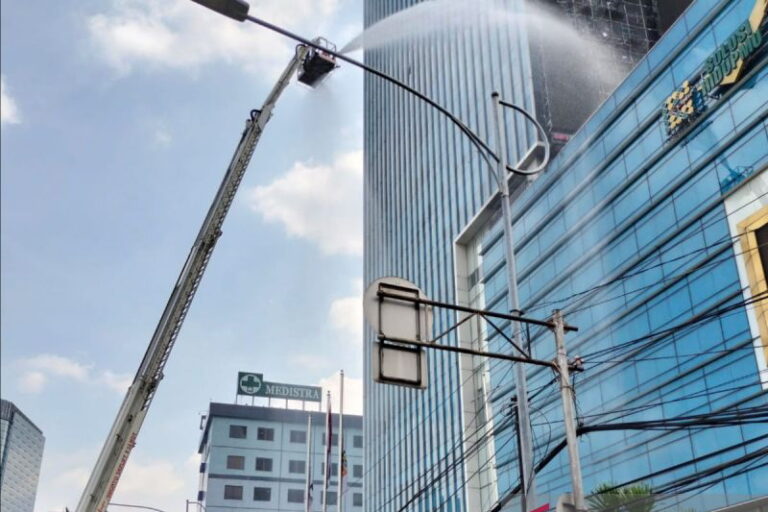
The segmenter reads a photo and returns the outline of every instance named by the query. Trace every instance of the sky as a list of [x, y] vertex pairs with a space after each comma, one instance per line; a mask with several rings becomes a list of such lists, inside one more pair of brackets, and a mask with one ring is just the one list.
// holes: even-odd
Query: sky
[[[188, 0], [79, 0], [70, 2], [5, 0], [1, 9], [0, 242], [0, 381], [2, 397], [12, 401], [43, 430], [46, 441], [35, 512], [51, 512], [74, 508], [239, 138], [250, 109], [258, 108], [292, 53], [295, 44], [256, 26], [223, 18]], [[196, 495], [200, 414], [207, 410], [209, 401], [233, 402], [237, 371], [256, 371], [271, 381], [323, 386], [337, 395], [339, 368], [346, 370], [345, 412], [362, 412], [362, 74], [349, 66], [340, 68], [315, 91], [294, 83], [285, 91], [262, 138], [227, 219], [221, 237], [169, 361], [163, 379], [113, 501], [177, 510]], [[362, 29], [362, 3], [358, 0], [253, 0], [250, 13], [310, 37], [322, 34], [342, 46]]]

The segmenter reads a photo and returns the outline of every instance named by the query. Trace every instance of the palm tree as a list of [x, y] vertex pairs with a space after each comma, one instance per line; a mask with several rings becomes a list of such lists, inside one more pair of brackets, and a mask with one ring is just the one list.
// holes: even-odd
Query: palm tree
[[599, 512], [650, 512], [653, 510], [655, 499], [652, 493], [652, 489], [650, 485], [642, 483], [618, 488], [614, 485], [610, 483], [603, 483], [596, 488], [588, 499], [590, 509]]

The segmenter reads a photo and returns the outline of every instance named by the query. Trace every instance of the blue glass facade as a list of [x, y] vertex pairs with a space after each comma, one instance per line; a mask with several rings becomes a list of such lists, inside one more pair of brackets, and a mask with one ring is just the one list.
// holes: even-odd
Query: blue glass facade
[[[737, 83], [721, 93], [678, 139], [667, 138], [660, 105], [684, 82], [694, 77], [711, 54], [754, 12], [756, 0], [697, 0], [691, 6], [550, 164], [547, 172], [513, 201], [516, 256], [522, 309], [532, 316], [544, 317], [557, 307], [580, 332], [566, 336], [569, 353], [586, 356], [586, 371], [576, 378], [578, 414], [584, 425], [668, 418], [764, 405], [768, 400], [760, 380], [760, 334], [742, 303], [751, 294], [739, 267], [743, 253], [732, 228], [740, 210], [765, 213], [765, 170], [768, 163], [768, 61], [765, 50], [756, 54]], [[657, 489], [677, 493], [694, 509], [710, 509], [768, 493], [768, 470], [763, 459], [733, 462], [767, 446], [767, 424], [670, 431], [623, 430], [583, 434], [580, 445], [585, 488], [588, 492], [602, 483], [647, 482]], [[457, 274], [479, 273], [479, 284], [468, 283], [470, 301], [495, 311], [507, 310], [500, 224], [487, 221], [469, 243], [468, 266]], [[548, 370], [529, 370], [537, 461], [542, 459], [563, 436], [559, 395]], [[495, 436], [493, 470], [496, 490], [485, 497], [486, 503], [516, 487], [519, 478], [513, 428]], [[489, 381], [486, 392], [495, 425], [508, 418], [515, 383], [507, 365], [479, 362]], [[552, 497], [572, 490], [564, 451], [537, 475], [537, 492]], [[535, 358], [552, 359], [555, 345], [550, 332], [532, 331], [530, 337]], [[489, 333], [488, 349], [509, 352], [508, 342]], [[690, 484], [678, 486], [682, 478], [707, 470]], [[667, 468], [703, 456], [701, 461], [666, 472]]]
[[[416, 283], [431, 297], [454, 301], [452, 243], [456, 235], [492, 192], [488, 171], [466, 137], [436, 111], [418, 99], [371, 76], [365, 77], [365, 283], [384, 276], [399, 276]], [[373, 384], [370, 375], [370, 337], [369, 331], [366, 345], [364, 427], [366, 439], [365, 511], [397, 511], [413, 498], [407, 510], [465, 511], [463, 490], [461, 387], [457, 357], [443, 353], [429, 353], [429, 387], [424, 391]], [[498, 89], [506, 99], [533, 109], [528, 41], [524, 32], [513, 27], [490, 24], [480, 18], [490, 14], [477, 11], [477, 23], [467, 23], [463, 33], [456, 37], [431, 36], [364, 52], [366, 63], [429, 95], [471, 126], [485, 140], [492, 140], [491, 92]], [[370, 0], [365, 3], [365, 26], [419, 2], [415, 0]], [[510, 150], [520, 157], [530, 145], [532, 131], [521, 122], [513, 128], [518, 144]], [[443, 330], [454, 320], [446, 311], [436, 313], [434, 329]], [[510, 0], [509, 5], [519, 9], [523, 0]], [[445, 342], [457, 343], [452, 335]], [[419, 491], [435, 480], [425, 492]]]
[[40, 429], [33, 423], [11, 402], [4, 400], [0, 400], [0, 507], [5, 512], [33, 512], [45, 439]]
[[[551, 162], [546, 172], [514, 197], [513, 211], [521, 305], [528, 315], [542, 318], [558, 307], [580, 331], [567, 337], [569, 352], [587, 357], [586, 371], [577, 377], [578, 415], [587, 424], [674, 417], [766, 403], [753, 343], [757, 333], [745, 307], [726, 308], [745, 300], [746, 286], [734, 241], [733, 208], [751, 211], [768, 203], [758, 190], [745, 205], [728, 209], [728, 201], [739, 199], [746, 189], [760, 184], [768, 159], [768, 71], [765, 53], [757, 55], [739, 81], [707, 109], [680, 138], [668, 141], [660, 107], [749, 16], [756, 0], [696, 0]], [[416, 282], [429, 296], [450, 302], [463, 302], [500, 312], [507, 311], [501, 228], [495, 211], [471, 220], [494, 204], [483, 204], [495, 192], [478, 154], [461, 134], [425, 104], [369, 76], [365, 83], [365, 282], [391, 274]], [[422, 391], [372, 384], [365, 352], [366, 511], [417, 510], [486, 510], [519, 482], [514, 431], [508, 419], [514, 386], [511, 366], [484, 360], [461, 361], [442, 353], [429, 353], [429, 389]], [[489, 95], [495, 89], [508, 101], [535, 110], [529, 45], [524, 31], [501, 26], [475, 31], [469, 23], [464, 38], [420, 38], [405, 45], [366, 51], [366, 62], [430, 95], [462, 119], [484, 139], [492, 141]], [[585, 489], [607, 482], [623, 483], [722, 448], [724, 452], [647, 480], [658, 488], [765, 447], [765, 424], [701, 430], [597, 432], [580, 437]], [[530, 370], [529, 377], [536, 462], [562, 439], [559, 394], [548, 371]], [[715, 482], [703, 490], [733, 500], [768, 494], [768, 469], [753, 460], [717, 471], [698, 483]], [[562, 452], [537, 475], [537, 493], [552, 497], [570, 490], [567, 460]], [[528, 126], [509, 118], [512, 162], [522, 157], [535, 139]], [[416, 2], [411, 0], [381, 0], [366, 2], [366, 26]], [[466, 453], [467, 416], [490, 432], [501, 426], [478, 453]], [[552, 359], [554, 343], [550, 334], [533, 329], [529, 335], [535, 358]], [[483, 331], [473, 341], [447, 337], [446, 343], [474, 343], [493, 351], [510, 352], [508, 343]], [[634, 340], [690, 321], [695, 323], [644, 343]], [[436, 315], [436, 333], [456, 322], [452, 313]], [[725, 193], [722, 185], [737, 174], [745, 178]], [[709, 508], [725, 504], [712, 499]]]

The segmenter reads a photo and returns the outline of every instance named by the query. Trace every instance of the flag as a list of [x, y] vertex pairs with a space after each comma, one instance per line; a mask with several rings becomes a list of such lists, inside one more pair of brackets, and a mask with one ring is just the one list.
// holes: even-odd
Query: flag
[[340, 480], [341, 484], [340, 486], [341, 492], [341, 496], [344, 496], [348, 490], [348, 476], [347, 461], [346, 452], [344, 449], [342, 452], [342, 464], [340, 470]]
[[327, 407], [326, 430], [326, 445], [325, 476], [328, 481], [331, 477], [331, 458], [332, 436], [332, 416], [330, 399], [329, 398]]
[[327, 394], [327, 406], [326, 429], [326, 439], [325, 446], [326, 450], [325, 455], [325, 471], [323, 489], [323, 511], [327, 512], [328, 492], [329, 485], [331, 474], [331, 455], [332, 433], [332, 413], [331, 408], [330, 391]]

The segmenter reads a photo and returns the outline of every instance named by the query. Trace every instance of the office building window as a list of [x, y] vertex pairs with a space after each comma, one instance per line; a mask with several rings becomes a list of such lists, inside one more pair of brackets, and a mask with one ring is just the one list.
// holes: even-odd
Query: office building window
[[[338, 434], [332, 434], [332, 437], [331, 442], [332, 446], [337, 446], [338, 444]], [[323, 435], [322, 440], [322, 444], [325, 445], [326, 443], [326, 435]]]
[[229, 425], [229, 438], [237, 438], [242, 439], [246, 438], [247, 434], [247, 427], [240, 425]]
[[254, 487], [253, 498], [254, 501], [271, 501], [271, 489], [262, 487]]
[[304, 503], [304, 489], [288, 489], [287, 496], [287, 501], [290, 503]]
[[305, 474], [305, 461], [299, 460], [289, 460], [289, 473], [296, 473]]
[[242, 500], [243, 496], [243, 487], [241, 486], [229, 485], [225, 485], [224, 490], [224, 499], [235, 500]]
[[[338, 474], [338, 463], [332, 463], [331, 466], [331, 476], [337, 476]], [[325, 463], [321, 463], [321, 475], [325, 475]]]
[[290, 442], [295, 443], [306, 443], [306, 432], [304, 431], [296, 431], [292, 430], [291, 432], [290, 430]]
[[228, 455], [227, 458], [227, 469], [243, 470], [245, 465], [245, 457], [237, 455]]
[[274, 429], [270, 428], [259, 427], [257, 431], [257, 440], [272, 441], [274, 440]]
[[353, 477], [356, 478], [362, 478], [363, 476], [363, 469], [362, 465], [354, 465], [353, 468]]
[[363, 505], [363, 497], [362, 493], [354, 493], [353, 496], [353, 506], [359, 507]]
[[353, 439], [353, 447], [356, 448], [362, 448], [363, 446], [363, 436], [359, 435], [355, 435]]
[[327, 500], [328, 498], [327, 504], [330, 505], [336, 505], [337, 501], [337, 496], [336, 492], [330, 491], [327, 494]]
[[257, 457], [255, 467], [256, 471], [272, 471], [273, 465], [273, 461], [271, 458], [267, 458]]

